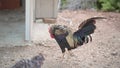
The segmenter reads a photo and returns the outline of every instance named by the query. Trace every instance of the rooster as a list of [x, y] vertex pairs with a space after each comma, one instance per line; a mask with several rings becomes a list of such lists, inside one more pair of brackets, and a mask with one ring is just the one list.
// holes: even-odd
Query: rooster
[[73, 49], [77, 48], [79, 46], [83, 45], [85, 43], [89, 43], [87, 42], [92, 41], [92, 39], [91, 34], [94, 33], [94, 32], [96, 28], [95, 23], [97, 22], [94, 20], [99, 19], [107, 19], [104, 17], [94, 17], [90, 18], [84, 21], [78, 26], [78, 30], [74, 32], [71, 31], [71, 28], [68, 27], [64, 25], [52, 25], [49, 30], [50, 36], [56, 40], [59, 46], [60, 47], [63, 54], [63, 58], [64, 56], [66, 51], [66, 47], [70, 55], [72, 55], [70, 51]]

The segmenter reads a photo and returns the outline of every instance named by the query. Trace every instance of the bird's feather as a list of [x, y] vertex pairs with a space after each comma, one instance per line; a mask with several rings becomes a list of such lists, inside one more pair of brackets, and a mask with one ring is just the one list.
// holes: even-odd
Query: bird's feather
[[98, 19], [107, 19], [104, 17], [93, 17], [91, 18], [90, 18], [86, 20], [83, 21], [78, 27], [78, 29], [80, 29], [90, 24], [91, 23], [95, 24], [96, 23], [95, 20]]

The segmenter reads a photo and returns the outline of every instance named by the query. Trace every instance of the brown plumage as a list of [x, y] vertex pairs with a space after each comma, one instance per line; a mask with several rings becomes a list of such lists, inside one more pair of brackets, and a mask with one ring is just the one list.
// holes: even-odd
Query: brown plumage
[[69, 52], [71, 50], [78, 47], [79, 46], [83, 45], [84, 43], [88, 43], [90, 39], [91, 42], [92, 40], [91, 34], [95, 32], [94, 31], [96, 28], [95, 23], [97, 22], [94, 20], [99, 19], [107, 19], [103, 17], [94, 17], [90, 18], [84, 21], [78, 26], [78, 30], [74, 32], [71, 31], [71, 29], [64, 25], [54, 25], [50, 27], [49, 32], [51, 36], [51, 37], [55, 39], [59, 45], [64, 56], [65, 50], [66, 47]]

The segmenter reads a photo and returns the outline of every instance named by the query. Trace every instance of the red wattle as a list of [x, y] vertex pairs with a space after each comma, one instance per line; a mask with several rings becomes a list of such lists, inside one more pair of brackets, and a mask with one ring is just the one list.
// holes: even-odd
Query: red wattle
[[50, 37], [53, 38], [54, 38], [54, 37], [53, 33], [52, 35], [50, 31], [52, 30], [49, 28]]
[[54, 35], [50, 34], [51, 38], [54, 38]]

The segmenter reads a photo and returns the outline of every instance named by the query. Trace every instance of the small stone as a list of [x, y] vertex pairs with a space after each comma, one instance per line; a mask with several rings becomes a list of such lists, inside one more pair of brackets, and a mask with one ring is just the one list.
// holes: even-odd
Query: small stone
[[95, 60], [93, 60], [93, 62], [98, 62]]
[[112, 52], [111, 55], [113, 56], [117, 56], [119, 54], [116, 52]]
[[11, 61], [15, 61], [15, 59], [11, 59]]

